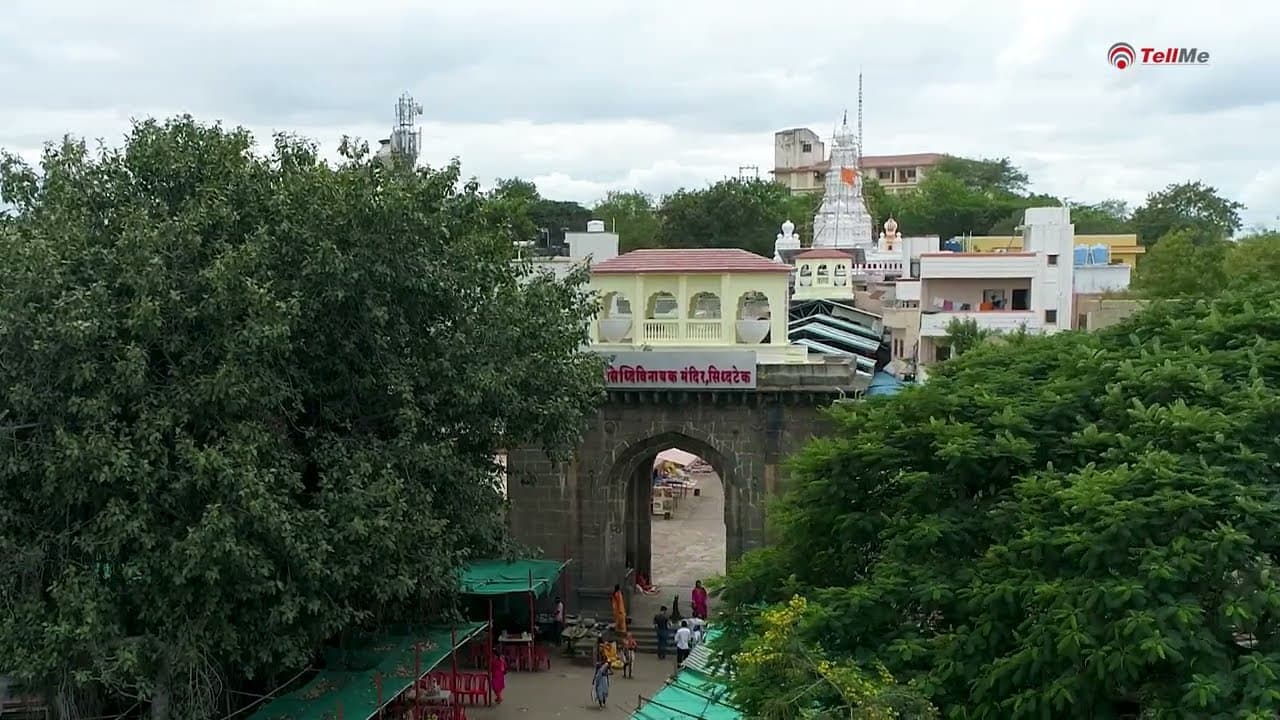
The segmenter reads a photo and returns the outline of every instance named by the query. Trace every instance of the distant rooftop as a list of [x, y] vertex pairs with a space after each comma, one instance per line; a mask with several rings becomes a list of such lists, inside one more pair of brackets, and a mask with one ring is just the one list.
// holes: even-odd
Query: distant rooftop
[[592, 274], [676, 274], [741, 272], [790, 273], [793, 268], [741, 249], [647, 249], [628, 252], [591, 267]]
[[831, 259], [850, 260], [853, 256], [851, 252], [833, 248], [817, 248], [807, 250], [796, 255], [794, 259]]

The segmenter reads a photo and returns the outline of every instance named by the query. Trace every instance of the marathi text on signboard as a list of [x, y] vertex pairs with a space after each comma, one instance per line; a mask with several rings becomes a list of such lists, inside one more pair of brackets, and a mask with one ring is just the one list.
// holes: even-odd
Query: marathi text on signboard
[[705, 390], [728, 389], [751, 390], [756, 388], [756, 357], [754, 352], [721, 351], [717, 352], [653, 352], [623, 352], [606, 354], [608, 365], [605, 371], [606, 386], [615, 389], [674, 389]]

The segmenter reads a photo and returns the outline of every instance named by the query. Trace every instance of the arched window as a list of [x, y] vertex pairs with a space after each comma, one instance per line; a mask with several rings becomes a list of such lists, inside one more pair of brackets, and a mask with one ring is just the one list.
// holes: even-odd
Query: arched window
[[768, 297], [764, 293], [757, 291], [748, 291], [739, 296], [736, 326], [737, 342], [745, 344], [759, 344], [768, 338], [770, 329], [771, 307]]
[[812, 266], [807, 263], [802, 263], [798, 273], [798, 284], [801, 286], [808, 286], [812, 285]]
[[830, 285], [830, 272], [828, 266], [825, 264], [819, 264], [815, 276], [815, 285]]
[[633, 325], [632, 308], [629, 300], [622, 292], [612, 292], [604, 294], [601, 300], [600, 314], [597, 321], [600, 341], [608, 343], [619, 343], [627, 341], [631, 336]]
[[646, 312], [646, 319], [678, 319], [679, 315], [678, 308], [678, 301], [672, 293], [664, 291], [659, 291], [649, 296]]
[[834, 286], [843, 287], [848, 286], [849, 280], [847, 267], [842, 263], [838, 263], [834, 266], [833, 281]]
[[721, 318], [721, 301], [717, 294], [710, 292], [700, 292], [693, 295], [689, 303], [688, 319], [710, 320]]

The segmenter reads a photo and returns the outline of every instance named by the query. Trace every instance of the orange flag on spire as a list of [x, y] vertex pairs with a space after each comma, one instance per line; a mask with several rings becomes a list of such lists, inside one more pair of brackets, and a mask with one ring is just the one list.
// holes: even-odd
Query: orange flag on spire
[[852, 186], [856, 184], [856, 169], [845, 167], [841, 169], [841, 180], [846, 184]]

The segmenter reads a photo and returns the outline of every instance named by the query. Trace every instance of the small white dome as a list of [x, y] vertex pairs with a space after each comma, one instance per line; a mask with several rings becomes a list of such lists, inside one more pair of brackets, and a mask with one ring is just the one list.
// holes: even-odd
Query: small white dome
[[891, 216], [885, 223], [885, 231], [890, 234], [895, 233], [898, 227], [898, 223]]
[[784, 236], [792, 236], [795, 226], [789, 219], [782, 224], [782, 232]]

